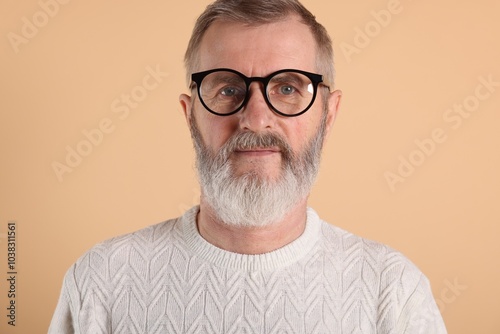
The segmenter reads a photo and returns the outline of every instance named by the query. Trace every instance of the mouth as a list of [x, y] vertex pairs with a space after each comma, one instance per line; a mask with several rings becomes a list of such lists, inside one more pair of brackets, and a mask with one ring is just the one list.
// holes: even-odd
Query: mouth
[[253, 156], [265, 156], [279, 153], [281, 152], [279, 148], [275, 147], [264, 147], [260, 148], [255, 148], [241, 149], [237, 149], [233, 152], [238, 155]]

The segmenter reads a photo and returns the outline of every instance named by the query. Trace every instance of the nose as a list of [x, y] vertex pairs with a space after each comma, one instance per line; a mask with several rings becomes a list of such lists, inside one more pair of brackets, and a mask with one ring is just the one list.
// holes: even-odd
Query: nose
[[273, 112], [268, 105], [264, 97], [265, 92], [262, 83], [254, 82], [250, 86], [248, 92], [249, 96], [246, 104], [243, 109], [239, 112], [240, 118], [239, 122], [241, 130], [251, 131], [257, 133], [272, 129], [274, 125], [276, 115]]

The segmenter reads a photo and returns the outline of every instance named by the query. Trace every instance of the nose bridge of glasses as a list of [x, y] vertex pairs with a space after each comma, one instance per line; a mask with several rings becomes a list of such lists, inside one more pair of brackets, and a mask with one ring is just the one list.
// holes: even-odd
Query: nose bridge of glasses
[[274, 109], [270, 102], [266, 92], [267, 82], [269, 82], [269, 78], [255, 77], [245, 78], [246, 86], [247, 84], [246, 98], [242, 107], [242, 111], [240, 115], [240, 126], [245, 129], [249, 129], [255, 132], [263, 131], [274, 126], [275, 119], [273, 111]]
[[247, 87], [247, 96], [248, 94], [247, 100], [249, 100], [254, 95], [256, 91], [261, 91], [259, 92], [263, 95], [264, 101], [265, 99], [267, 103], [267, 95], [266, 88], [269, 81], [269, 78], [259, 77], [253, 77], [249, 78], [245, 78], [245, 80]]

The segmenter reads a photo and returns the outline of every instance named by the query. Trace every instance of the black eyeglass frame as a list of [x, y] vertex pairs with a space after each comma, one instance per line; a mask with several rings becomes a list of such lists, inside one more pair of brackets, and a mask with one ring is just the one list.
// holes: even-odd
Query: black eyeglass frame
[[[276, 113], [282, 116], [289, 117], [296, 117], [303, 114], [311, 108], [315, 101], [317, 94], [319, 84], [324, 83], [322, 75], [295, 69], [283, 69], [272, 73], [265, 77], [248, 77], [241, 73], [235, 70], [227, 68], [219, 68], [195, 73], [191, 74], [191, 80], [196, 84], [198, 96], [203, 106], [211, 113], [220, 116], [229, 116], [234, 114], [241, 110], [248, 102], [249, 98], [249, 94], [248, 94], [251, 83], [255, 81], [263, 83], [263, 95], [268, 106]], [[281, 112], [273, 106], [269, 99], [267, 92], [267, 85], [273, 77], [284, 72], [289, 72], [302, 74], [310, 79], [314, 89], [313, 96], [308, 106], [300, 112], [295, 114], [286, 114]], [[215, 72], [222, 72], [222, 71], [234, 73], [235, 74], [242, 78], [246, 85], [246, 91], [245, 98], [239, 107], [230, 113], [219, 113], [209, 108], [205, 103], [201, 95], [201, 84], [204, 78], [208, 75]], [[326, 84], [325, 86], [329, 88]]]

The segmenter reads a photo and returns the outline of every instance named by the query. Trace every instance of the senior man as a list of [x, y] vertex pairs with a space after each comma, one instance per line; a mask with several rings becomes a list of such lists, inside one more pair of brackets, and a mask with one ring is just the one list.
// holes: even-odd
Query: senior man
[[49, 333], [395, 333], [416, 333], [439, 334], [446, 331], [426, 278], [412, 263], [399, 253], [381, 244], [363, 239], [324, 222], [306, 203], [318, 170], [322, 145], [334, 122], [342, 93], [334, 88], [334, 73], [331, 41], [323, 26], [297, 0], [218, 0], [207, 7], [196, 23], [185, 58], [191, 95], [181, 94], [180, 99], [193, 139], [201, 188], [200, 204], [178, 218], [96, 245], [72, 266], [65, 277], [60, 299], [51, 324]]

